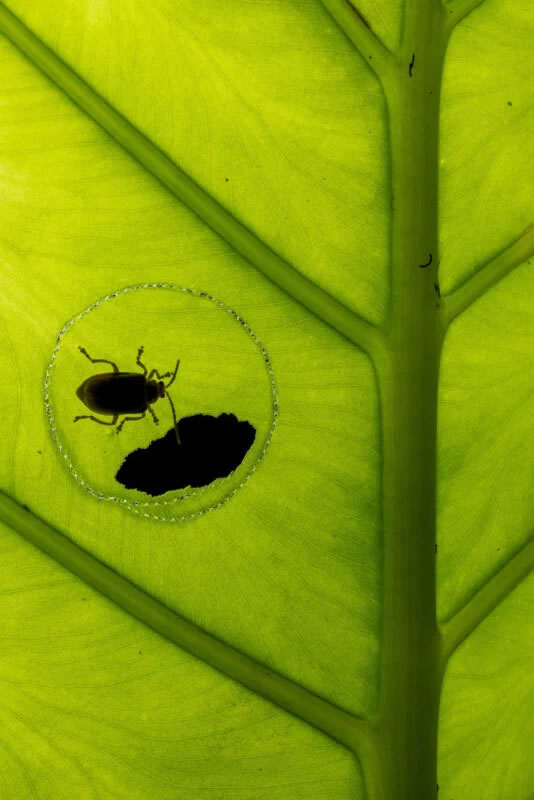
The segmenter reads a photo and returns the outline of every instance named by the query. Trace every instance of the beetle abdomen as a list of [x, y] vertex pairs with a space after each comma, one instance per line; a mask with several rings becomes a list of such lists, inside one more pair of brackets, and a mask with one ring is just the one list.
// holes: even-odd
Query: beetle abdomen
[[108, 373], [92, 375], [81, 384], [76, 393], [85, 405], [92, 410], [105, 415], [111, 415], [133, 413], [141, 413], [147, 409], [147, 398], [146, 389], [147, 383], [144, 375], [139, 373]]

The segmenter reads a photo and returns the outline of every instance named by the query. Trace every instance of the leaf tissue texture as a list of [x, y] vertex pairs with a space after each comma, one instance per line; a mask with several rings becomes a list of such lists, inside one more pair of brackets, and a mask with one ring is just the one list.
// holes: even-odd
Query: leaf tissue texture
[[[516, 0], [295, 1], [179, 0], [89, 2], [14, 0], [0, 4], [0, 277], [0, 366], [4, 380], [0, 482], [0, 797], [10, 800], [472, 800], [532, 800], [533, 593], [533, 445], [534, 237], [532, 136], [534, 9]], [[144, 418], [117, 428], [74, 416], [90, 414], [75, 391], [90, 374], [140, 371], [138, 348], [148, 369], [166, 374], [181, 362], [171, 393], [178, 420], [234, 414], [254, 428], [254, 439], [231, 474], [152, 496], [115, 478], [128, 453], [144, 451], [173, 426], [170, 406], [162, 397]], [[194, 454], [209, 465], [209, 444]]]
[[[132, 0], [94, 5], [86, 14], [79, 11], [77, 2], [43, 5], [33, 2], [10, 5], [70, 65], [204, 188], [293, 265], [375, 323], [382, 318], [387, 298], [388, 234], [390, 214], [384, 101], [377, 78], [355, 58], [353, 47], [319, 3], [249, 3], [159, 0], [151, 5]], [[354, 271], [354, 241], [358, 242], [361, 269]]]
[[[376, 397], [370, 360], [254, 271], [152, 179], [7, 44], [3, 48], [15, 80], [11, 90], [23, 106], [11, 127], [11, 146], [34, 176], [31, 204], [8, 195], [15, 241], [36, 241], [35, 267], [20, 262], [10, 253], [5, 275], [14, 309], [9, 337], [19, 368], [20, 411], [16, 406], [6, 430], [24, 438], [23, 447], [35, 457], [33, 477], [26, 460], [20, 461], [20, 479], [13, 461], [21, 443], [12, 442], [3, 450], [5, 481], [26, 482], [30, 507], [107, 564], [185, 616], [280, 671], [358, 713], [371, 712], [375, 704], [378, 637], [378, 514], [379, 452]], [[42, 420], [43, 364], [48, 363], [68, 306], [70, 318], [110, 291], [151, 279], [174, 279], [184, 286], [207, 288], [244, 316], [269, 349], [278, 381], [281, 413], [274, 446], [254, 478], [225, 506], [198, 519], [192, 528], [149, 524], [112, 503], [100, 504], [84, 493], [65, 466]], [[113, 430], [86, 420], [72, 424], [74, 414], [85, 413], [74, 391], [86, 376], [107, 365], [92, 365], [76, 349], [81, 344], [96, 358], [112, 356], [123, 369], [134, 370], [137, 349], [141, 344], [163, 372], [177, 355], [182, 358], [175, 399], [181, 414], [235, 411], [234, 398], [265, 428], [269, 412], [268, 382], [254, 343], [216, 307], [192, 297], [183, 301], [180, 292], [146, 289], [112, 299], [81, 319], [64, 336], [50, 390], [58, 436], [72, 454], [75, 467], [97, 491], [132, 498], [113, 478], [124, 456], [137, 446], [148, 446], [157, 429], [151, 420], [129, 424], [118, 437]], [[23, 100], [35, 90], [43, 95], [40, 115], [35, 117]], [[348, 639], [355, 652], [366, 652], [358, 667], [345, 658]], [[70, 134], [60, 158], [52, 142], [67, 129]], [[47, 268], [53, 241], [62, 254]], [[16, 423], [16, 414], [34, 419], [21, 429]], [[47, 141], [30, 152], [29, 140]], [[329, 620], [318, 637], [317, 619]], [[17, 336], [23, 314], [25, 337]], [[165, 255], [171, 264], [154, 266]], [[148, 498], [135, 492], [135, 501]]]

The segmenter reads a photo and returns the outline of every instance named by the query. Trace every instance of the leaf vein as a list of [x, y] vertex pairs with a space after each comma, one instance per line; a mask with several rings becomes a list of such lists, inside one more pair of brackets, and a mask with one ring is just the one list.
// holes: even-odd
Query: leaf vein
[[276, 285], [324, 322], [332, 327], [355, 344], [370, 353], [381, 343], [381, 331], [310, 280], [288, 263], [204, 190], [129, 121], [106, 101], [0, 2], [0, 31], [80, 108], [97, 123], [155, 178], [244, 257]]

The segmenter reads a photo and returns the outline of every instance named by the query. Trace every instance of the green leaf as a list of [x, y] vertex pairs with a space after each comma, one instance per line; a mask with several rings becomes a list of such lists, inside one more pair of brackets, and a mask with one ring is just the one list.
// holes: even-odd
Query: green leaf
[[[1, 783], [5, 800], [84, 798], [143, 800], [426, 800], [437, 796], [451, 800], [530, 800], [534, 794], [528, 704], [533, 687], [531, 619], [534, 506], [532, 495], [532, 254], [532, 83], [528, 67], [534, 12], [516, 0], [438, 0], [285, 2], [96, 2], [12, 0], [0, 6], [1, 125], [0, 174], [4, 207], [1, 226], [0, 364], [4, 378], [4, 437], [0, 455]], [[183, 444], [193, 417], [231, 414], [254, 428], [254, 441], [235, 470], [207, 482], [153, 496], [117, 482], [117, 471], [130, 453], [173, 431], [171, 408], [162, 397], [145, 418], [118, 429], [89, 421], [76, 389], [89, 375], [113, 369], [86, 359], [104, 359], [134, 373], [141, 346], [147, 370], [178, 371], [171, 389]], [[188, 450], [208, 465], [218, 445], [208, 438]]]

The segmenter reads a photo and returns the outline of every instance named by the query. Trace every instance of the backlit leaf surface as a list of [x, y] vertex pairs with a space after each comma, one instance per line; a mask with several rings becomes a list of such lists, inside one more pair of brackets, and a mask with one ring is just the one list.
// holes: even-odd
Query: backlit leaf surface
[[[192, 800], [425, 800], [436, 795], [435, 754], [440, 796], [449, 800], [533, 800], [528, 707], [532, 692], [532, 556], [533, 388], [532, 81], [533, 11], [519, 0], [439, 3], [419, 2], [326, 2], [71, 2], [12, 0], [0, 7], [0, 180], [3, 212], [0, 224], [0, 362], [4, 383], [2, 428], [0, 574], [1, 785], [5, 799]], [[78, 348], [134, 372], [139, 346], [148, 369], [179, 370], [172, 392], [178, 417], [232, 413], [254, 426], [257, 435], [242, 464], [229, 476], [204, 488], [151, 497], [118, 484], [114, 477], [126, 455], [167, 432], [173, 421], [164, 398], [153, 405], [159, 419], [127, 423], [122, 431], [72, 417], [87, 413], [74, 391], [87, 376], [110, 367], [89, 364]], [[233, 680], [215, 652], [195, 657], [184, 642], [163, 638], [148, 611], [118, 606], [112, 592], [100, 591], [27, 542], [39, 518], [92, 556], [169, 609], [226, 644], [230, 666], [237, 652], [250, 656], [255, 683]], [[145, 135], [215, 203], [212, 217], [148, 163], [132, 130]], [[310, 284], [270, 280], [260, 265], [262, 245], [280, 259], [282, 276], [304, 276]], [[269, 688], [262, 664], [287, 681], [288, 702]], [[450, 33], [440, 88], [440, 32]], [[408, 742], [429, 742], [423, 767]], [[428, 625], [435, 602], [443, 646]], [[81, 78], [81, 98], [68, 80], [71, 73]], [[324, 715], [314, 716], [313, 697], [324, 701]], [[251, 233], [252, 249], [241, 247], [241, 230]], [[107, 108], [123, 115], [114, 129]], [[431, 670], [409, 682], [424, 662]]]

